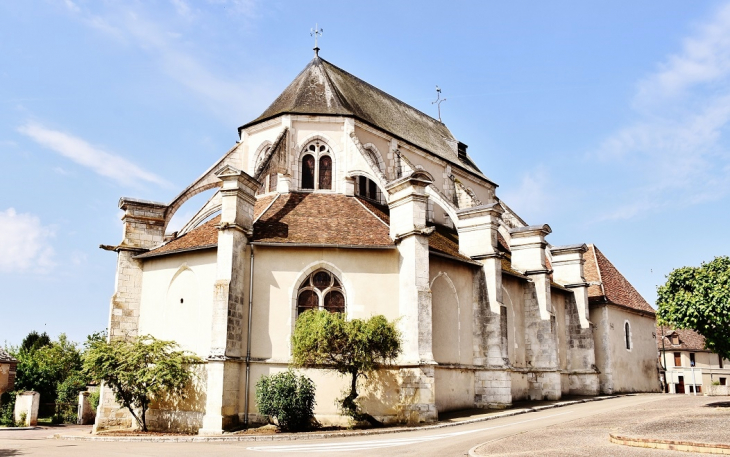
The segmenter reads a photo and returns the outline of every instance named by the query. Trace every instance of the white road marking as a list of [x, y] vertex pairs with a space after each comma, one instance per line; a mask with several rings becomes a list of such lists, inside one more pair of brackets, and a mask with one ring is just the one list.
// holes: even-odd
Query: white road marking
[[569, 414], [571, 412], [563, 412], [557, 414], [501, 425], [472, 430], [439, 434], [409, 438], [398, 438], [381, 440], [349, 442], [343, 443], [329, 443], [268, 446], [264, 446], [248, 447], [247, 450], [266, 452], [286, 452], [290, 453], [297, 452], [309, 453], [314, 452], [331, 452], [354, 451], [400, 446], [425, 442], [490, 430], [536, 421], [553, 417]]

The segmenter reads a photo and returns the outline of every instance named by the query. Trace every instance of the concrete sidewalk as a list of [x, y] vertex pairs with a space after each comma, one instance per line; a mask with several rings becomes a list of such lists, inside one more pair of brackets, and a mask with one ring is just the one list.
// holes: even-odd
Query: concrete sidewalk
[[560, 444], [554, 441], [556, 436], [573, 435], [576, 441], [585, 440], [586, 449], [590, 447], [595, 455], [614, 455], [608, 443], [604, 449], [595, 448], [597, 441], [635, 447], [700, 453], [730, 454], [730, 429], [727, 425], [730, 421], [730, 397], [711, 397], [684, 395], [655, 394], [662, 397], [657, 401], [646, 403], [636, 407], [620, 409], [607, 415], [600, 415], [582, 422], [564, 424], [547, 431], [535, 431], [483, 444], [471, 450], [470, 455], [478, 456], [519, 452], [541, 451], [559, 448]]
[[375, 429], [361, 429], [326, 432], [281, 433], [270, 435], [261, 435], [229, 433], [216, 436], [176, 435], [134, 436], [92, 435], [90, 426], [78, 426], [53, 434], [52, 438], [67, 440], [100, 441], [145, 442], [221, 442], [244, 441], [282, 441], [301, 440], [399, 433], [406, 431], [415, 431], [432, 430], [456, 426], [463, 424], [487, 421], [495, 419], [581, 403], [597, 401], [618, 397], [616, 396], [586, 397], [570, 397], [557, 401], [518, 402], [510, 409], [493, 410], [475, 409], [457, 411], [441, 414], [437, 423], [428, 425], [406, 427], [400, 426]]

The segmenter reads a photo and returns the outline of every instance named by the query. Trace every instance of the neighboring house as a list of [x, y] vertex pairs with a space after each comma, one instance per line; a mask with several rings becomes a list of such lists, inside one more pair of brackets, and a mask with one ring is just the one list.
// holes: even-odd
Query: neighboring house
[[0, 347], [0, 394], [14, 390], [14, 386], [16, 374], [16, 369], [18, 361], [4, 350], [4, 349]]
[[657, 326], [659, 360], [665, 380], [665, 392], [672, 393], [708, 393], [711, 385], [730, 386], [730, 362], [705, 348], [705, 338], [693, 330], [687, 329], [677, 330], [661, 326]]
[[[430, 422], [441, 412], [466, 408], [504, 408], [519, 400], [619, 392], [658, 391], [652, 309], [596, 248], [584, 244], [553, 246], [546, 240], [552, 230], [547, 224], [529, 225], [496, 196], [497, 185], [482, 172], [444, 124], [316, 56], [262, 115], [239, 128], [237, 143], [169, 204], [122, 197], [124, 235], [120, 245], [102, 247], [118, 252], [116, 285], [110, 308], [110, 339], [147, 334], [174, 340], [207, 360], [193, 394], [182, 404], [153, 403], [147, 417], [152, 428], [219, 433], [237, 423], [260, 422], [255, 403], [255, 384], [261, 376], [285, 370], [291, 359], [291, 336], [298, 315], [312, 308], [343, 312], [350, 318], [366, 318], [379, 313], [397, 322], [403, 338], [403, 352], [395, 364], [363, 380], [359, 388], [366, 411], [384, 422]], [[317, 417], [322, 423], [342, 421], [334, 401], [347, 386], [346, 378], [315, 369], [303, 371], [317, 383]], [[131, 419], [104, 387], [95, 429], [131, 426]], [[188, 198], [211, 190], [210, 200], [180, 229], [170, 234], [167, 225]]]
[[585, 257], [585, 279], [590, 285], [588, 289], [590, 314], [590, 319], [595, 327], [594, 336], [596, 348], [596, 363], [600, 373], [599, 377], [602, 393], [659, 391], [660, 385], [657, 381], [658, 367], [654, 358], [656, 337], [655, 328], [655, 311], [629, 282], [595, 245], [590, 245]]

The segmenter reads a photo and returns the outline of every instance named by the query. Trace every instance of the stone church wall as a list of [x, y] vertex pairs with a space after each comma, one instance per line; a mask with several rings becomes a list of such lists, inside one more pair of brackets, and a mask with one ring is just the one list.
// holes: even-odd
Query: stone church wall
[[151, 334], [160, 339], [174, 340], [184, 349], [192, 351], [204, 358], [210, 354], [212, 306], [216, 267], [216, 251], [211, 249], [148, 259], [143, 264], [142, 296], [139, 329], [139, 335]]

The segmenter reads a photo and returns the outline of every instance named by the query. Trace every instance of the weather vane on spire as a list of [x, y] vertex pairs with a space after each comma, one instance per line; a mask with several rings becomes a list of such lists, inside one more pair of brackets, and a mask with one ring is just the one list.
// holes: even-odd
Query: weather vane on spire
[[311, 29], [310, 36], [313, 36], [315, 39], [315, 45], [314, 49], [315, 53], [315, 56], [318, 56], [318, 52], [320, 48], [318, 46], [318, 37], [322, 36], [323, 32], [323, 29], [319, 27], [317, 23], [316, 22], [315, 27], [316, 28]]
[[441, 90], [439, 86], [437, 84], [436, 88], [437, 94], [437, 100], [431, 103], [433, 104], [437, 104], [438, 112], [438, 116], [439, 122], [443, 122], [442, 121], [440, 113], [440, 104], [444, 101], [446, 101], [446, 98], [440, 99], [441, 94]]

